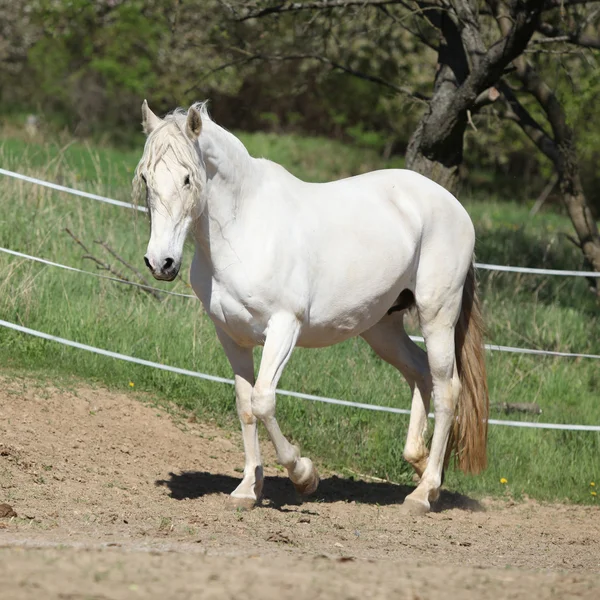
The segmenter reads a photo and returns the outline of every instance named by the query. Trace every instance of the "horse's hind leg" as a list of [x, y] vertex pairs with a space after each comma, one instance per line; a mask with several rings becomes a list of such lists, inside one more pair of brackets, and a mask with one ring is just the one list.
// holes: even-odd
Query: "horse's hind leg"
[[404, 329], [403, 311], [393, 313], [386, 316], [372, 328], [361, 335], [382, 359], [394, 366], [402, 373], [411, 388], [412, 394], [412, 402], [410, 419], [406, 443], [403, 454], [405, 459], [412, 465], [419, 481], [428, 463], [428, 451], [426, 445], [427, 417], [429, 409], [431, 394], [431, 380], [426, 353], [409, 338]]
[[276, 399], [276, 387], [283, 370], [291, 355], [300, 331], [300, 325], [296, 317], [283, 313], [273, 315], [269, 322], [260, 368], [252, 394], [252, 413], [263, 422], [274, 445], [279, 462], [287, 469], [289, 476], [299, 493], [307, 495], [315, 491], [319, 482], [319, 477], [310, 459], [301, 456], [298, 447], [289, 443], [282, 433], [275, 417]]
[[461, 307], [462, 287], [449, 292], [446, 290], [443, 299], [430, 299], [428, 305], [419, 302], [419, 293], [416, 294], [419, 315], [427, 349], [427, 356], [432, 379], [435, 423], [428, 462], [418, 487], [405, 499], [405, 503], [411, 512], [427, 512], [430, 508], [430, 503], [438, 498], [441, 484], [445, 457], [451, 431], [455, 418], [460, 389], [460, 384], [455, 357], [455, 328]]
[[254, 369], [252, 349], [239, 347], [230, 337], [217, 327], [217, 334], [233, 369], [235, 377], [236, 406], [241, 425], [245, 455], [245, 464], [243, 480], [231, 494], [231, 500], [234, 506], [242, 508], [252, 508], [260, 499], [262, 494], [263, 480], [263, 469], [261, 460], [256, 417], [252, 414], [251, 400], [254, 381]]

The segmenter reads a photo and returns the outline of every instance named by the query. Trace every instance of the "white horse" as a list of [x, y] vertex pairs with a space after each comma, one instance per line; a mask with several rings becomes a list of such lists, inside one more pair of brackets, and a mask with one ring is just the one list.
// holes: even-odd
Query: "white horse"
[[[479, 472], [486, 464], [488, 398], [480, 311], [476, 295], [473, 265], [474, 229], [467, 212], [451, 194], [431, 180], [409, 170], [383, 170], [324, 184], [304, 183], [275, 162], [253, 158], [238, 139], [212, 121], [203, 102], [159, 119], [143, 102], [143, 126], [148, 138], [134, 178], [134, 195], [145, 198], [151, 218], [151, 234], [144, 261], [156, 279], [172, 281], [179, 272], [185, 238], [190, 231], [197, 245], [189, 276], [193, 288], [216, 327], [216, 332], [235, 374], [236, 403], [243, 434], [245, 465], [243, 480], [230, 496], [239, 505], [254, 505], [261, 498], [263, 479], [256, 420], [263, 422], [284, 468], [300, 493], [311, 494], [320, 481], [312, 462], [284, 437], [275, 418], [277, 384], [295, 346], [324, 347], [361, 335], [379, 356], [399, 370], [412, 388], [412, 407], [404, 457], [414, 468], [419, 485], [404, 501], [413, 512], [426, 512], [438, 497], [446, 462], [452, 450], [464, 472]], [[415, 305], [427, 347], [427, 354], [410, 340], [403, 327], [404, 311]], [[433, 392], [435, 425], [430, 451], [426, 446], [427, 416]], [[264, 345], [259, 372], [255, 379], [252, 347]]]

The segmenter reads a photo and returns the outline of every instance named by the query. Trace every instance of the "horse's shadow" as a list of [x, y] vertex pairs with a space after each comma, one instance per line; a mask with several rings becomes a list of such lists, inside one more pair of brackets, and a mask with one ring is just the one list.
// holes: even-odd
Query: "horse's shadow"
[[[413, 491], [414, 487], [383, 482], [372, 482], [331, 476], [321, 480], [317, 491], [311, 497], [300, 499], [290, 481], [283, 477], [265, 477], [264, 490], [264, 499], [276, 509], [283, 510], [286, 505], [297, 505], [305, 501], [330, 503], [341, 501], [349, 502], [354, 501], [365, 504], [380, 505], [402, 504], [406, 496]], [[196, 471], [185, 471], [180, 474], [170, 473], [168, 479], [155, 481], [156, 486], [166, 486], [170, 491], [170, 496], [177, 500], [200, 498], [207, 495], [222, 493], [227, 495], [239, 484], [240, 479], [227, 475]], [[438, 501], [432, 505], [432, 512], [439, 512], [452, 509], [458, 509], [473, 512], [484, 511], [483, 506], [476, 500], [455, 492], [443, 490]]]

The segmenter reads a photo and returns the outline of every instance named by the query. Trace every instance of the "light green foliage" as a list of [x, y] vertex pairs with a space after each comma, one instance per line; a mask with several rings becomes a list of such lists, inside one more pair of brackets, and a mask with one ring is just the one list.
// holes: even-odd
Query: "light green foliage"
[[117, 13], [98, 34], [96, 43], [103, 49], [102, 53], [93, 52], [90, 57], [89, 67], [103, 77], [111, 94], [117, 94], [126, 91], [139, 95], [156, 84], [157, 76], [153, 66], [158, 50], [158, 42], [166, 24], [154, 15], [151, 20], [140, 10], [144, 3], [129, 2], [122, 5]]
[[[130, 355], [227, 377], [232, 376], [211, 324], [196, 301], [168, 296], [161, 303], [137, 289], [40, 265], [0, 254], [0, 318], [42, 331]], [[100, 256], [110, 259], [93, 240], [105, 240], [126, 260], [142, 270], [149, 224], [143, 214], [62, 194], [2, 178], [0, 245], [92, 271], [96, 268], [64, 232], [67, 226]], [[484, 475], [467, 478], [451, 470], [445, 483], [452, 489], [479, 495], [510, 494], [590, 503], [589, 482], [599, 480], [600, 433], [544, 431], [490, 427], [490, 467]], [[489, 341], [501, 344], [600, 354], [600, 328], [598, 308], [584, 280], [481, 273], [480, 278]], [[124, 390], [135, 389], [175, 401], [184, 407], [237, 429], [232, 388], [125, 363], [0, 329], [0, 362], [4, 368], [51, 378], [73, 375]], [[401, 456], [408, 421], [406, 417], [343, 408], [281, 397], [277, 408], [282, 428], [310, 455], [341, 471], [346, 468], [409, 484], [412, 476]], [[489, 353], [488, 364], [492, 402], [537, 402], [543, 410], [541, 417], [510, 415], [514, 419], [600, 424], [600, 379], [598, 362]], [[296, 350], [279, 386], [309, 393], [406, 408], [410, 405], [409, 388], [394, 369], [381, 362], [360, 339], [323, 350]], [[582, 268], [581, 256], [560, 233], [571, 230], [568, 221], [556, 214], [543, 212], [530, 221], [525, 207], [488, 198], [484, 201], [474, 198], [466, 204], [477, 225], [479, 261], [556, 268]], [[128, 201], [131, 176], [142, 149], [126, 152], [75, 145], [64, 148], [6, 140], [0, 148], [1, 165]], [[375, 153], [317, 139], [244, 134], [242, 138], [252, 153], [281, 161], [296, 174], [315, 181], [387, 166]], [[184, 281], [171, 285], [153, 282], [158, 287], [189, 293]], [[182, 273], [186, 276], [193, 248], [189, 245]]]
[[[333, 137], [378, 150], [381, 154], [402, 154], [426, 105], [407, 94], [407, 90], [430, 97], [437, 66], [436, 47], [440, 37], [420, 11], [400, 3], [383, 7], [357, 5], [328, 11], [287, 12], [262, 19], [238, 20], [246, 11], [278, 4], [245, 0], [126, 0], [34, 0], [26, 3], [0, 0], [0, 110], [21, 116], [34, 111], [49, 125], [66, 126], [70, 131], [128, 144], [139, 120], [139, 106], [145, 96], [158, 114], [209, 97], [216, 120], [229, 128], [293, 132]], [[577, 49], [565, 43], [539, 44], [532, 42], [526, 56], [561, 99], [576, 135], [584, 186], [590, 205], [600, 206], [598, 170], [600, 139], [600, 114], [595, 108], [600, 87], [599, 50]], [[469, 173], [498, 173], [492, 185], [508, 198], [523, 201], [542, 190], [553, 172], [551, 162], [534, 148], [518, 127], [497, 117], [505, 107], [499, 102], [471, 116], [475, 128], [468, 127], [465, 138], [465, 165]], [[584, 33], [594, 36], [598, 18], [593, 4], [545, 12], [544, 21], [559, 29], [587, 23]], [[483, 40], [489, 46], [499, 38], [498, 25], [486, 10], [479, 15]], [[519, 99], [548, 134], [551, 130], [536, 101], [520, 93]], [[508, 76], [515, 90], [521, 86]]]
[[154, 67], [168, 24], [160, 9], [164, 3], [135, 1], [120, 3], [106, 3], [77, 0], [65, 3], [52, 0], [39, 0], [34, 4], [32, 20], [39, 28], [38, 37], [28, 51], [28, 65], [36, 82], [35, 99], [48, 98], [50, 109], [70, 116], [70, 122], [89, 132], [101, 122], [113, 127], [125, 120], [122, 112], [132, 106], [133, 99], [154, 88], [159, 74]]
[[[253, 134], [243, 133], [238, 135], [253, 156], [271, 158], [282, 164], [292, 171], [296, 176], [309, 181], [320, 182], [341, 178], [385, 167], [402, 168], [404, 161], [398, 157], [386, 162], [382, 161], [377, 152], [372, 150], [358, 149], [349, 146], [332, 142], [324, 138], [312, 138], [287, 135], [280, 135], [265, 133], [259, 133]], [[326, 150], [335, 148], [331, 151]]]

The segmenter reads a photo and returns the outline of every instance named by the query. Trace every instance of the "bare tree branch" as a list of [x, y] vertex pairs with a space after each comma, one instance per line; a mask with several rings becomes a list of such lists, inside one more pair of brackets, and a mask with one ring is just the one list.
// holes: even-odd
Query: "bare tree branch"
[[[595, 220], [589, 207], [580, 177], [574, 133], [569, 126], [564, 109], [555, 93], [525, 57], [522, 55], [515, 58], [516, 73], [525, 90], [534, 97], [543, 110], [552, 129], [553, 138], [549, 145], [545, 137], [539, 137], [538, 147], [553, 161], [559, 178], [559, 184], [563, 199], [577, 234], [583, 254], [594, 270], [600, 269], [600, 234]], [[497, 23], [504, 34], [511, 25], [511, 20], [506, 13], [506, 7], [499, 2], [495, 6]]]
[[589, 48], [600, 49], [600, 36], [595, 36], [587, 34], [581, 31], [566, 32], [555, 27], [547, 23], [540, 23], [538, 30], [546, 37], [533, 40], [538, 44], [563, 42]]
[[497, 403], [490, 404], [490, 409], [504, 412], [505, 414], [509, 414], [514, 412], [519, 413], [529, 413], [538, 415], [542, 413], [542, 409], [540, 407], [537, 403], [512, 403], [503, 402]]
[[457, 24], [466, 53], [469, 59], [471, 70], [478, 67], [486, 52], [486, 47], [481, 34], [479, 17], [476, 5], [468, 0], [451, 0], [452, 5], [458, 19]]
[[477, 111], [484, 107], [494, 103], [500, 97], [500, 93], [497, 88], [492, 86], [484, 91], [478, 95], [473, 104], [473, 112]]
[[97, 240], [94, 242], [100, 245], [115, 258], [120, 262], [126, 267], [135, 273], [139, 279], [143, 284], [149, 288], [151, 287], [147, 279], [141, 274], [139, 270], [130, 264], [126, 261], [117, 253], [105, 242], [101, 240]]
[[581, 50], [575, 49], [562, 48], [558, 49], [549, 49], [542, 46], [538, 46], [534, 48], [528, 48], [524, 50], [524, 54], [535, 55], [539, 55], [543, 54], [548, 55], [555, 55], [562, 56], [576, 54], [580, 54]]
[[[448, 128], [458, 115], [472, 109], [473, 104], [484, 90], [495, 85], [502, 75], [506, 66], [520, 55], [526, 47], [534, 32], [542, 9], [544, 5], [544, 0], [525, 0], [516, 14], [511, 16], [510, 24], [503, 33], [503, 37], [490, 47], [448, 100], [448, 105], [434, 116], [431, 113], [427, 127], [428, 137], [436, 137], [438, 132]], [[425, 140], [427, 144], [434, 142]]]
[[498, 86], [506, 102], [506, 110], [499, 113], [502, 117], [512, 121], [519, 125], [523, 131], [544, 154], [554, 162], [558, 160], [558, 150], [554, 141], [544, 129], [531, 115], [519, 101], [509, 86], [502, 80]]
[[337, 62], [325, 57], [315, 55], [311, 56], [310, 55], [306, 58], [312, 58], [329, 65], [333, 68], [354, 76], [358, 78], [373, 82], [393, 90], [410, 98], [423, 103], [427, 103], [430, 99], [419, 92], [416, 92], [404, 86], [398, 86], [379, 77], [362, 72]]
[[276, 14], [311, 10], [324, 10], [338, 8], [373, 6], [381, 6], [403, 4], [402, 0], [320, 0], [312, 2], [284, 2], [248, 13], [242, 17], [238, 18], [239, 21], [245, 21], [250, 19], [259, 18], [272, 14]]
[[559, 179], [557, 174], [556, 173], [546, 185], [536, 200], [529, 213], [529, 217], [534, 217], [539, 211], [550, 195], [552, 191], [558, 182]]
[[[271, 6], [249, 12], [242, 16], [238, 16], [239, 12], [228, 3], [218, 0], [224, 5], [236, 16], [236, 20], [241, 21], [264, 17], [270, 15], [292, 12], [326, 10], [341, 8], [374, 6], [373, 7], [401, 5], [409, 9], [409, 3], [405, 0], [316, 0], [312, 2], [280, 2]], [[593, 4], [599, 0], [544, 0], [543, 12], [559, 8], [564, 9], [570, 6]], [[426, 5], [429, 9], [442, 10], [450, 9], [450, 3], [445, 0], [426, 2], [419, 0], [412, 0], [422, 8]], [[477, 14], [492, 15], [493, 10], [479, 9]], [[471, 9], [475, 13], [475, 4]]]
[[218, 66], [214, 68], [210, 69], [191, 86], [185, 92], [186, 95], [194, 91], [199, 87], [201, 83], [213, 75], [217, 73], [230, 67], [237, 66], [243, 66], [243, 65], [251, 62], [257, 58], [254, 56], [246, 56], [239, 59], [234, 60], [223, 63]]
[[[404, 22], [405, 19], [398, 18], [389, 11], [386, 6], [381, 5], [377, 8], [382, 12], [396, 24], [415, 37], [422, 43], [431, 49], [437, 50], [437, 45], [428, 40], [426, 36], [420, 31], [415, 31], [406, 25]], [[413, 14], [423, 12], [419, 10], [420, 11], [413, 11], [412, 15]], [[404, 4], [401, 5], [405, 6]]]
[[[534, 32], [544, 5], [544, 0], [525, 0], [517, 13], [512, 15], [511, 26], [505, 33], [504, 37], [491, 46], [482, 64], [482, 68], [473, 72], [474, 79], [487, 78], [497, 79], [500, 74], [497, 69], [503, 70], [508, 64], [522, 53]], [[488, 71], [478, 75], [477, 71]], [[490, 86], [495, 81], [489, 81]]]
[[597, 2], [599, 0], [546, 0], [545, 10], [551, 10], [557, 8], [563, 9], [571, 6], [592, 4]]
[[[150, 287], [147, 281], [140, 275], [143, 284], [141, 285], [131, 281], [130, 279], [115, 269], [109, 264], [101, 260], [94, 256], [83, 242], [76, 236], [72, 232], [69, 228], [65, 228], [65, 232], [87, 253], [81, 258], [90, 260], [96, 263], [98, 269], [106, 270], [117, 278], [128, 283], [138, 285], [141, 290], [151, 295], [159, 301], [162, 299], [161, 295], [154, 289]], [[137, 270], [130, 266], [106, 245], [102, 242], [96, 242], [101, 244], [117, 259], [137, 273]]]
[[[299, 60], [314, 60], [330, 66], [334, 69], [341, 71], [358, 78], [372, 82], [387, 88], [421, 103], [427, 103], [429, 98], [404, 86], [399, 86], [380, 77], [363, 72], [333, 60], [323, 55], [308, 53], [298, 53], [286, 55], [271, 55], [260, 53], [249, 53], [241, 59], [222, 64], [206, 73], [202, 80], [217, 72], [230, 66], [248, 63], [258, 60], [270, 62], [277, 62]], [[197, 88], [200, 82], [198, 82], [186, 91], [187, 94]]]

